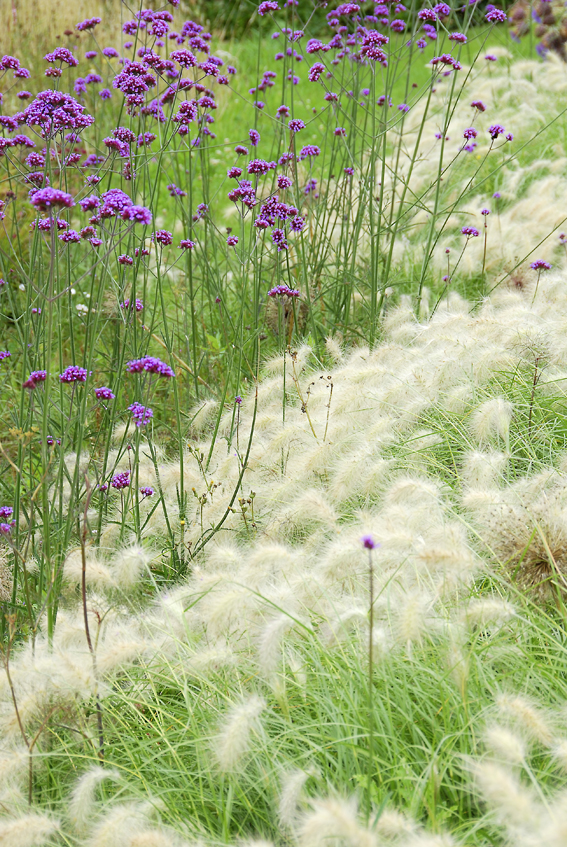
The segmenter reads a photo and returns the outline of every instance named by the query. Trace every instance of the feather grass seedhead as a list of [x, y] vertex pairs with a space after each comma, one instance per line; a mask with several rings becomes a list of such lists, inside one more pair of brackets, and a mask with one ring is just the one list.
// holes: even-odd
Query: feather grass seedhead
[[261, 728], [260, 717], [266, 706], [266, 701], [257, 695], [253, 695], [243, 702], [232, 707], [214, 742], [214, 752], [218, 768], [221, 773], [232, 773], [240, 767], [251, 746], [254, 736], [258, 736]]

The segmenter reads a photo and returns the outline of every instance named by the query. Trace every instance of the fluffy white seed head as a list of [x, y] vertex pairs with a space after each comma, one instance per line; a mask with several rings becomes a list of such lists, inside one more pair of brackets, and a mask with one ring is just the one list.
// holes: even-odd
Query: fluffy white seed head
[[253, 695], [244, 702], [235, 706], [230, 710], [225, 722], [215, 740], [214, 751], [219, 770], [223, 773], [230, 773], [238, 767], [249, 750], [253, 735], [258, 733], [260, 726], [260, 716], [266, 705], [265, 700], [257, 695]]
[[72, 792], [67, 809], [67, 817], [74, 832], [79, 836], [85, 835], [97, 811], [96, 806], [96, 790], [102, 781], [107, 779], [115, 781], [119, 779], [118, 771], [105, 769], [97, 765], [89, 770], [79, 778]]
[[59, 823], [46, 815], [30, 813], [15, 819], [1, 819], [0, 824], [0, 844], [4, 847], [39, 847], [49, 841], [51, 837], [59, 828]]
[[507, 446], [509, 439], [509, 430], [513, 412], [513, 404], [509, 401], [502, 397], [496, 397], [483, 403], [474, 413], [471, 420], [471, 431], [481, 444], [486, 444], [500, 438]]

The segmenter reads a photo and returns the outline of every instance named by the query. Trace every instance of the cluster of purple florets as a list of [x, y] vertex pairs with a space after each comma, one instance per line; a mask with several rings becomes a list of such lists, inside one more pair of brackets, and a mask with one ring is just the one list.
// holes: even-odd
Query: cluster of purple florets
[[132, 417], [137, 427], [146, 426], [153, 417], [153, 410], [150, 408], [145, 406], [138, 402], [135, 402], [128, 407], [128, 410], [132, 413]]
[[150, 356], [146, 356], [139, 359], [129, 361], [126, 366], [126, 370], [130, 373], [140, 373], [144, 372], [151, 373], [168, 378], [175, 377], [175, 374], [171, 367], [157, 357]]
[[88, 375], [89, 375], [87, 369], [76, 366], [68, 366], [59, 376], [60, 382], [69, 383], [86, 382]]

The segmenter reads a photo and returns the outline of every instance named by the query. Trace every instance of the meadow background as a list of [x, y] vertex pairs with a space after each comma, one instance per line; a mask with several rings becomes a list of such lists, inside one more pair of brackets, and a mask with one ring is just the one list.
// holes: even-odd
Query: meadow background
[[565, 120], [567, 13], [559, 3], [516, 4], [502, 12], [487, 4], [267, 3], [225, 0], [134, 7], [116, 0], [69, 4], [1, 0], [0, 278], [0, 841], [10, 847], [50, 844], [167, 847], [171, 845], [408, 845], [566, 845], [567, 684], [565, 587], [567, 566], [566, 337], [567, 166]]

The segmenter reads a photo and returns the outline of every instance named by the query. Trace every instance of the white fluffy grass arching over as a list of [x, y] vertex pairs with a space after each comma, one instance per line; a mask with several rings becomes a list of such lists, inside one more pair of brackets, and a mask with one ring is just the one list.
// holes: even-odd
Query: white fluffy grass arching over
[[[405, 303], [387, 313], [382, 341], [374, 349], [334, 350], [332, 369], [321, 369], [308, 347], [269, 363], [266, 375], [241, 403], [238, 430], [232, 413], [226, 414], [214, 444], [204, 436], [183, 461], [186, 488], [195, 490], [194, 512], [187, 515], [186, 544], [195, 547], [228, 510], [256, 417], [242, 488], [221, 528], [190, 562], [190, 575], [164, 592], [154, 588], [154, 568], [169, 521], [178, 519], [179, 462], [141, 463], [139, 482], [160, 489], [161, 505], [148, 518], [142, 544], [117, 543], [116, 523], [103, 529], [100, 547], [86, 547], [87, 613], [95, 661], [86, 642], [80, 583], [81, 551], [69, 551], [62, 577], [67, 585], [52, 644], [39, 632], [27, 645], [14, 649], [0, 678], [1, 804], [10, 814], [3, 824], [7, 844], [43, 843], [60, 831], [79, 844], [217, 843], [233, 834], [235, 807], [246, 821], [247, 805], [264, 809], [258, 838], [267, 834], [301, 844], [458, 844], [434, 822], [428, 786], [478, 804], [476, 831], [486, 825], [497, 844], [518, 832], [515, 807], [535, 810], [521, 843], [561, 843], [562, 794], [550, 795], [528, 764], [534, 749], [544, 751], [559, 781], [565, 757], [560, 703], [537, 703], [537, 691], [523, 696], [499, 673], [503, 663], [523, 664], [521, 656], [534, 637], [522, 611], [524, 602], [561, 604], [567, 578], [567, 515], [562, 407], [564, 401], [567, 295], [564, 272], [552, 272], [531, 286], [498, 290], [477, 309], [451, 293], [431, 319], [417, 320]], [[391, 685], [403, 689], [404, 673], [423, 685], [416, 656], [435, 656], [431, 694], [437, 712], [444, 709], [442, 697], [465, 704], [479, 680], [498, 717], [470, 733], [487, 715], [466, 713], [451, 766], [436, 777], [436, 754], [421, 735], [420, 765], [392, 783], [386, 758], [416, 724], [387, 716], [392, 704], [377, 717], [378, 748], [384, 758], [379, 780], [391, 787], [370, 797], [370, 815], [363, 809], [365, 752], [351, 760], [352, 749], [366, 750], [365, 680], [370, 642], [381, 699]], [[191, 817], [171, 807], [159, 769], [148, 764], [169, 756], [169, 768], [192, 782]], [[27, 809], [31, 759], [33, 781], [50, 785], [59, 798], [53, 808], [47, 788], [45, 808]], [[360, 539], [370, 534], [379, 546], [371, 553], [374, 580], [373, 633], [369, 633], [369, 557]], [[134, 755], [118, 744], [138, 720], [140, 737], [148, 740]], [[66, 755], [81, 749], [85, 768], [65, 770]], [[103, 712], [104, 749], [99, 746], [96, 703]], [[335, 780], [337, 768], [347, 768], [349, 790]], [[407, 678], [407, 709], [427, 708], [415, 701]], [[348, 737], [349, 753], [332, 754], [333, 746]], [[315, 740], [323, 725], [327, 746]], [[212, 456], [207, 470], [198, 453]], [[491, 753], [478, 753], [483, 738]], [[59, 739], [56, 755], [48, 737]]]

